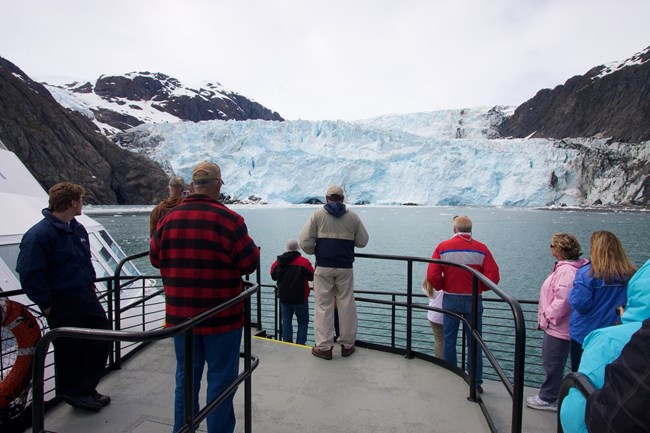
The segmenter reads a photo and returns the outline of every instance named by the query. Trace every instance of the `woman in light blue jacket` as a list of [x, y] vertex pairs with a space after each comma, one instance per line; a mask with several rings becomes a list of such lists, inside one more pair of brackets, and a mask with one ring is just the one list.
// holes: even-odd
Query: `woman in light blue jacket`
[[572, 310], [570, 318], [571, 358], [571, 368], [574, 372], [578, 370], [585, 337], [593, 330], [613, 325], [617, 322], [616, 306], [627, 304], [627, 283], [637, 269], [628, 259], [620, 241], [613, 233], [606, 231], [596, 231], [591, 235], [590, 262], [577, 271], [573, 287], [569, 292], [568, 298], [569, 304]]

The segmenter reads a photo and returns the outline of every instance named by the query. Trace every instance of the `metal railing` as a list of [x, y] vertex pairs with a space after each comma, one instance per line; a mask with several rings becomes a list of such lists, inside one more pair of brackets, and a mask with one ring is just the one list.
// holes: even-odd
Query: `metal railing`
[[557, 433], [563, 433], [560, 415], [561, 413], [561, 406], [565, 398], [572, 387], [574, 387], [587, 399], [590, 395], [596, 391], [595, 386], [587, 376], [578, 372], [572, 372], [565, 376], [561, 384], [557, 404]]
[[[404, 292], [387, 292], [354, 289], [359, 318], [359, 327], [357, 335], [357, 346], [401, 354], [409, 358], [417, 357], [435, 363], [451, 370], [465, 378], [469, 384], [469, 399], [479, 404], [492, 431], [498, 431], [487, 408], [476, 394], [476, 372], [473, 367], [468, 376], [464, 371], [468, 354], [465, 353], [464, 334], [459, 343], [461, 367], [455, 367], [425, 352], [424, 345], [430, 343], [421, 337], [432, 334], [426, 318], [426, 311], [430, 310], [452, 315], [462, 321], [470, 329], [471, 341], [470, 350], [475, 354], [479, 345], [494, 371], [493, 378], [500, 381], [512, 399], [511, 432], [518, 433], [522, 431], [523, 396], [526, 347], [526, 322], [520, 303], [478, 272], [466, 266], [428, 258], [356, 253], [355, 257], [359, 259], [386, 260], [397, 261], [406, 263], [405, 288]], [[413, 263], [439, 263], [464, 269], [473, 275], [473, 317], [477, 317], [477, 297], [479, 281], [488, 286], [497, 298], [483, 298], [484, 303], [498, 305], [500, 308], [484, 309], [483, 335], [479, 335], [471, 323], [457, 314], [428, 306], [424, 295], [414, 292]], [[265, 298], [261, 290], [256, 300], [258, 306], [255, 321], [266, 335], [278, 338], [281, 333], [281, 326], [279, 318], [279, 304], [273, 284], [261, 284], [261, 287], [271, 289]], [[527, 311], [530, 318], [529, 323], [536, 325], [537, 301], [524, 301], [525, 305], [535, 307]], [[357, 280], [354, 285], [362, 287], [365, 282]], [[309, 335], [313, 337], [313, 329], [310, 323]], [[424, 314], [416, 315], [416, 310], [421, 310]], [[489, 328], [492, 324], [498, 331]], [[504, 342], [504, 336], [510, 340]], [[421, 299], [423, 303], [415, 302]], [[536, 340], [542, 340], [538, 335]]]
[[[483, 318], [483, 336], [471, 329], [474, 352], [479, 344], [492, 369], [485, 369], [484, 377], [496, 378], [501, 381], [513, 400], [511, 432], [520, 432], [522, 422], [525, 346], [539, 351], [540, 333], [533, 333], [533, 338], [526, 343], [524, 312], [528, 316], [529, 330], [536, 327], [537, 301], [516, 301], [480, 274], [470, 268], [427, 258], [365, 254], [356, 254], [357, 259], [388, 260], [405, 263], [407, 270], [404, 284], [405, 290], [390, 293], [370, 290], [355, 290], [359, 314], [358, 345], [367, 347], [424, 359], [448, 368], [465, 378], [471, 384], [476, 382], [475, 372], [464, 373], [466, 356], [462, 338], [459, 347], [461, 362], [460, 368], [453, 368], [433, 356], [431, 331], [426, 316], [426, 310], [437, 310], [427, 305], [427, 298], [419, 292], [419, 281], [413, 282], [413, 264], [437, 262], [463, 268], [472, 273], [475, 285], [480, 281], [490, 287], [497, 298], [483, 296], [484, 309]], [[143, 324], [152, 321], [148, 318], [150, 303], [163, 291], [162, 286], [155, 286], [146, 295], [142, 289], [139, 299], [129, 299], [124, 307], [123, 288], [136, 285], [152, 287], [150, 280], [159, 281], [159, 275], [132, 277], [119, 276], [120, 271], [125, 262], [145, 256], [147, 251], [125, 258], [119, 265], [113, 278], [107, 280], [106, 308], [114, 318], [114, 329], [118, 332], [121, 328], [123, 319], [139, 315]], [[278, 339], [280, 335], [279, 302], [275, 293], [275, 285], [261, 283], [262, 267], [258, 267], [253, 285], [258, 288], [251, 294], [248, 318], [250, 326], [258, 329], [258, 334]], [[114, 343], [108, 369], [119, 368], [122, 361], [136, 352], [138, 348], [145, 344], [140, 332], [137, 339], [118, 338], [108, 339]], [[470, 386], [470, 399], [479, 403], [492, 431], [496, 429], [485, 406], [477, 395], [474, 386]], [[532, 367], [541, 369], [541, 365], [537, 366], [529, 359], [527, 364], [529, 384], [539, 384], [539, 375], [530, 371]], [[363, 288], [364, 282], [358, 280], [356, 286]], [[459, 317], [470, 329], [472, 324]], [[125, 334], [116, 334], [111, 337], [121, 337]], [[313, 334], [310, 324], [310, 339]], [[521, 305], [528, 308], [522, 311]]]
[[[417, 352], [413, 350], [413, 316], [414, 310], [431, 310], [454, 316], [465, 324], [470, 331], [470, 351], [469, 356], [475, 358], [479, 345], [512, 400], [511, 429], [512, 433], [521, 433], [522, 427], [525, 351], [526, 345], [526, 331], [523, 313], [518, 301], [503, 291], [494, 283], [477, 271], [467, 266], [450, 262], [428, 258], [356, 253], [355, 258], [396, 261], [406, 263], [406, 302], [398, 302], [360, 297], [355, 298], [360, 302], [389, 305], [393, 307], [404, 307], [406, 316], [405, 321], [406, 342], [403, 351], [406, 357], [417, 357]], [[514, 369], [512, 381], [508, 376], [475, 326], [474, 320], [470, 321], [455, 313], [426, 305], [414, 303], [413, 288], [413, 263], [436, 263], [463, 269], [472, 275], [472, 317], [478, 317], [479, 283], [484, 284], [509, 307], [514, 327], [514, 355], [513, 360]], [[477, 397], [476, 370], [476, 362], [472, 362], [468, 377], [469, 387], [469, 399], [478, 403], [492, 431], [496, 431], [496, 427], [482, 399]], [[461, 371], [443, 361], [438, 361], [444, 366], [464, 376]]]
[[44, 426], [44, 383], [45, 361], [50, 344], [53, 340], [64, 337], [105, 341], [110, 341], [114, 346], [110, 353], [108, 369], [120, 368], [123, 358], [121, 342], [140, 343], [140, 347], [151, 342], [171, 338], [182, 333], [184, 335], [185, 347], [184, 356], [186, 365], [193, 365], [193, 328], [200, 323], [223, 310], [241, 302], [244, 302], [244, 328], [243, 332], [244, 352], [240, 354], [244, 361], [244, 369], [224, 391], [195, 415], [193, 411], [193, 368], [186, 369], [184, 377], [185, 397], [184, 405], [185, 411], [184, 417], [185, 423], [178, 433], [194, 432], [211, 411], [236, 390], [239, 385], [244, 381], [244, 402], [245, 432], [250, 433], [252, 429], [252, 395], [251, 374], [259, 364], [259, 359], [251, 353], [251, 297], [259, 291], [259, 285], [245, 282], [246, 289], [238, 296], [195, 317], [179, 325], [169, 328], [146, 331], [120, 331], [122, 313], [141, 307], [142, 327], [146, 322], [146, 309], [147, 301], [155, 299], [163, 289], [144, 295], [144, 285], [142, 298], [132, 302], [125, 308], [121, 308], [122, 299], [120, 295], [123, 288], [151, 278], [146, 276], [132, 277], [121, 276], [121, 269], [127, 261], [146, 255], [146, 252], [133, 256], [127, 257], [118, 264], [113, 279], [101, 279], [107, 282], [107, 293], [101, 296], [106, 298], [107, 314], [111, 319], [114, 331], [65, 327], [54, 329], [45, 333], [37, 345], [34, 353], [32, 381], [32, 433], [45, 433]]

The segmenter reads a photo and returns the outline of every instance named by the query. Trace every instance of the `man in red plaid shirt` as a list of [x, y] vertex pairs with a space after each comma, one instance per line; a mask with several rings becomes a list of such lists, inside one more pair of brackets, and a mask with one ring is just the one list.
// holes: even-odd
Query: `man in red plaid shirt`
[[[159, 221], [150, 243], [150, 260], [153, 266], [160, 269], [166, 296], [166, 327], [177, 325], [242, 293], [242, 276], [256, 271], [259, 260], [259, 250], [249, 235], [243, 218], [218, 201], [223, 182], [219, 166], [210, 162], [202, 162], [195, 167], [192, 173], [192, 194]], [[199, 411], [198, 396], [204, 365], [208, 363], [207, 380], [207, 402], [211, 401], [237, 378], [238, 373], [240, 344], [243, 321], [243, 303], [239, 303], [204, 321], [194, 329], [194, 413]], [[174, 337], [177, 363], [173, 433], [178, 431], [184, 424], [183, 384], [184, 376], [184, 335]], [[235, 426], [235, 417], [231, 395], [207, 416], [208, 433], [233, 433]]]

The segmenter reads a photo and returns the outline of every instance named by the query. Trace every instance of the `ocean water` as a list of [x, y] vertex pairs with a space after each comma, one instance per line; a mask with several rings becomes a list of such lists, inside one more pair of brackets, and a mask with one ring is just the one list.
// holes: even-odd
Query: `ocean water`
[[[567, 232], [577, 236], [582, 246], [583, 256], [588, 258], [590, 234], [596, 230], [609, 230], [618, 236], [632, 262], [639, 266], [650, 258], [650, 240], [647, 235], [650, 224], [650, 212], [551, 210], [508, 208], [423, 207], [392, 206], [349, 206], [351, 210], [359, 214], [370, 235], [370, 241], [366, 248], [356, 250], [364, 253], [428, 257], [439, 242], [452, 236], [452, 216], [462, 214], [468, 215], [473, 221], [473, 234], [476, 239], [487, 244], [499, 265], [501, 273], [500, 287], [519, 299], [537, 299], [540, 285], [553, 268], [554, 260], [550, 253], [550, 236], [556, 232]], [[282, 253], [287, 239], [297, 239], [300, 230], [318, 206], [279, 207], [234, 205], [230, 207], [244, 217], [251, 236], [261, 248], [262, 282], [272, 283], [268, 271], [276, 256]], [[95, 207], [87, 209], [87, 213], [105, 226], [127, 255], [148, 250], [148, 212], [130, 207]], [[355, 261], [355, 288], [362, 290], [374, 290], [397, 291], [406, 289], [406, 266], [402, 263], [364, 259]], [[417, 291], [426, 271], [426, 264], [414, 264], [414, 281]], [[137, 262], [142, 272], [152, 272], [147, 259]]]
[[[555, 261], [550, 252], [550, 236], [557, 232], [570, 232], [579, 238], [585, 258], [589, 256], [589, 239], [594, 230], [610, 230], [620, 238], [629, 257], [638, 267], [650, 258], [650, 242], [646, 235], [650, 226], [650, 212], [546, 210], [506, 208], [414, 207], [356, 206], [351, 208], [360, 215], [369, 233], [369, 245], [357, 252], [429, 258], [439, 242], [452, 236], [452, 217], [463, 213], [474, 221], [473, 236], [489, 246], [500, 268], [501, 278], [500, 287], [518, 299], [537, 301], [540, 286], [552, 269]], [[245, 218], [250, 234], [261, 249], [262, 284], [273, 284], [268, 271], [276, 256], [282, 253], [287, 239], [296, 238], [304, 224], [318, 207], [305, 205], [284, 208], [264, 206], [230, 206]], [[148, 251], [148, 213], [145, 208], [113, 207], [91, 207], [87, 212], [105, 226], [127, 255]], [[359, 258], [355, 263], [355, 290], [366, 290], [407, 293], [407, 268], [404, 262]], [[484, 317], [484, 336], [511, 379], [513, 370], [511, 353], [514, 342], [511, 313], [495, 303], [487, 302]], [[536, 330], [536, 305], [522, 304], [527, 328], [525, 379], [528, 386], [540, 386], [545, 374], [540, 362], [542, 332]], [[361, 340], [386, 344], [390, 319], [378, 323], [375, 309], [367, 305], [359, 305], [360, 320], [368, 326]], [[425, 313], [414, 314], [413, 349], [432, 356], [434, 344]], [[427, 264], [415, 262], [412, 293], [419, 295]], [[403, 312], [397, 312], [397, 340], [404, 338], [406, 326]], [[135, 262], [142, 272], [158, 274], [144, 257]], [[490, 366], [485, 368], [484, 377], [493, 380], [499, 378]], [[271, 322], [266, 324], [269, 330], [274, 326]], [[488, 293], [483, 298], [494, 296]]]

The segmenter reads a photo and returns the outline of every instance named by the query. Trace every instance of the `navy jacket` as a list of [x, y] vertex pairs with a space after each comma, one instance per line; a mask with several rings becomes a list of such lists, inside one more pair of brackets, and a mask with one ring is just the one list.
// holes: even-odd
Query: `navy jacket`
[[68, 224], [53, 216], [49, 210], [43, 209], [44, 219], [37, 223], [26, 232], [21, 241], [16, 270], [19, 274], [21, 284], [28, 297], [42, 309], [51, 307], [53, 294], [73, 297], [84, 294], [93, 289], [93, 282], [95, 278], [95, 273], [91, 260], [90, 246], [88, 234], [84, 226], [74, 219]]

